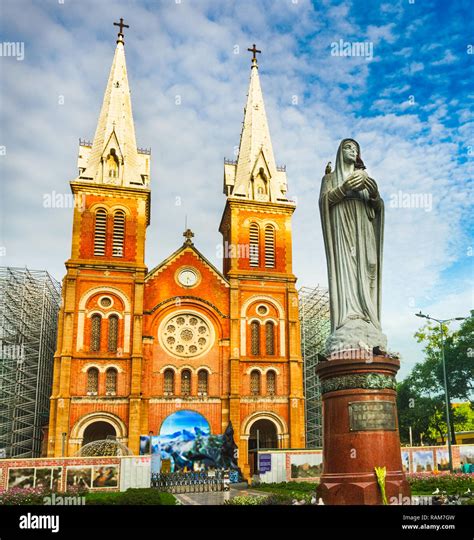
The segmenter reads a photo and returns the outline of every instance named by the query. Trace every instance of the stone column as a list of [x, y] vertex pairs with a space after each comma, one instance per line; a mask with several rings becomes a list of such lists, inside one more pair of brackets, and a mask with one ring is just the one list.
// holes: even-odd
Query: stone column
[[355, 358], [334, 357], [330, 360], [321, 362], [316, 369], [321, 382], [323, 405], [323, 430], [324, 434], [323, 453], [323, 472], [318, 490], [318, 496], [322, 497], [325, 504], [382, 504], [381, 494], [374, 468], [386, 466], [386, 493], [389, 504], [391, 497], [410, 496], [410, 489], [402, 469], [401, 454], [397, 415], [395, 375], [400, 366], [399, 360], [389, 356], [376, 356], [372, 358], [365, 358], [359, 353]]

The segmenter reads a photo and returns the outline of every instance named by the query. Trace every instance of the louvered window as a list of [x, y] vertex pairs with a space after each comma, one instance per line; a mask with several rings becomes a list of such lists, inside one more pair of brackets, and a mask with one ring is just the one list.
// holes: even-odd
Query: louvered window
[[198, 394], [201, 395], [207, 395], [208, 393], [208, 372], [203, 369], [198, 372]]
[[118, 211], [114, 213], [113, 232], [113, 257], [123, 257], [124, 253], [125, 222], [125, 213], [122, 211]]
[[98, 385], [99, 371], [97, 368], [93, 367], [94, 368], [89, 368], [87, 372], [87, 393], [96, 395], [98, 392]]
[[118, 344], [118, 324], [119, 318], [115, 315], [111, 315], [108, 320], [109, 321], [108, 334], [108, 352], [116, 352]]
[[174, 394], [174, 371], [171, 369], [167, 369], [164, 373], [164, 393], [167, 394]]
[[96, 211], [95, 220], [94, 245], [94, 256], [101, 256], [105, 255], [106, 243], [107, 216], [107, 213], [104, 209], [100, 209]]
[[275, 395], [276, 391], [276, 375], [275, 371], [271, 370], [269, 371], [268, 371], [266, 375], [267, 389], [267, 394], [270, 395]]
[[109, 368], [106, 372], [106, 394], [111, 395], [115, 395], [117, 391], [117, 370], [114, 368]]
[[189, 396], [191, 393], [191, 374], [190, 370], [186, 370], [188, 369], [182, 371], [181, 376], [181, 394], [184, 396]]
[[259, 267], [259, 226], [255, 223], [251, 223], [249, 230], [249, 263], [251, 267]]
[[261, 377], [260, 372], [256, 370], [253, 370], [250, 375], [250, 391], [252, 395], [260, 395], [260, 386]]
[[254, 320], [251, 324], [251, 354], [255, 356], [261, 355], [260, 354], [260, 323]]
[[100, 351], [101, 333], [101, 327], [102, 317], [98, 314], [94, 314], [91, 318], [91, 351]]
[[275, 230], [273, 226], [267, 225], [265, 228], [265, 268], [275, 268]]
[[265, 323], [265, 330], [266, 336], [265, 334], [266, 342], [266, 354], [269, 355], [274, 355], [275, 353], [275, 340], [274, 323], [270, 321], [269, 321]]

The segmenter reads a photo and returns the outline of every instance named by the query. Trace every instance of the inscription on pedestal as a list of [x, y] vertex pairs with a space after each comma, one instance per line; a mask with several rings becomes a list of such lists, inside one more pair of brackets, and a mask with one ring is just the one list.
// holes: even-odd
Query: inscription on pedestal
[[349, 403], [349, 415], [350, 431], [372, 431], [383, 430], [392, 431], [396, 430], [396, 422], [395, 403], [390, 401], [360, 401]]

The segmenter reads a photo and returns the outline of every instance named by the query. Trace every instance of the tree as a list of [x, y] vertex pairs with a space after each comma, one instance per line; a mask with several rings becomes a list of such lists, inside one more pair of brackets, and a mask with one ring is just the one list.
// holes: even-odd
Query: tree
[[[465, 320], [458, 331], [450, 334], [448, 326], [444, 324], [441, 331], [440, 326], [430, 323], [421, 328], [415, 335], [417, 341], [425, 343], [425, 361], [416, 364], [406, 379], [398, 385], [398, 402], [400, 435], [402, 442], [409, 442], [409, 429], [411, 425], [414, 440], [427, 443], [435, 443], [439, 437], [444, 444], [447, 431], [443, 371], [441, 352], [441, 339], [445, 338], [445, 357], [449, 403], [452, 398], [467, 401], [472, 397], [474, 386], [474, 310], [469, 317]], [[455, 444], [455, 431], [474, 429], [474, 415], [470, 402], [454, 409], [450, 404], [450, 416], [452, 429], [451, 440]]]
[[[454, 420], [454, 415], [451, 403], [451, 399], [470, 400], [474, 389], [474, 309], [463, 322], [459, 330], [450, 334], [448, 324], [440, 325], [430, 322], [415, 333], [415, 337], [419, 343], [425, 343], [426, 360], [422, 363], [416, 365], [413, 371], [422, 395], [428, 395], [436, 399], [444, 399], [444, 381], [442, 355], [442, 339], [445, 343], [444, 352], [447, 378], [448, 400], [450, 411], [450, 418]], [[455, 422], [451, 421], [451, 441], [455, 444]]]

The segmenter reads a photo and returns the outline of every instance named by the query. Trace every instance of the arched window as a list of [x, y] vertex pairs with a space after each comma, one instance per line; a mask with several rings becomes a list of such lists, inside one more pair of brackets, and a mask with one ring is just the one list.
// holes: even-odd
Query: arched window
[[113, 227], [113, 257], [123, 257], [124, 253], [125, 222], [125, 212], [121, 210], [114, 212]]
[[267, 396], [268, 395], [272, 396], [276, 394], [276, 372], [273, 370], [269, 370], [266, 375], [267, 392]]
[[268, 355], [275, 355], [275, 324], [271, 321], [267, 321], [265, 324], [265, 332], [266, 354]]
[[191, 374], [190, 370], [186, 369], [181, 372], [181, 395], [185, 396], [189, 396], [191, 393]]
[[208, 372], [203, 369], [198, 372], [198, 395], [207, 395], [208, 393]]
[[117, 391], [117, 376], [118, 374], [117, 369], [113, 368], [108, 368], [106, 372], [106, 394], [109, 395], [116, 395]]
[[275, 228], [271, 225], [267, 225], [265, 228], [265, 268], [275, 268]]
[[173, 370], [171, 369], [166, 369], [164, 373], [164, 393], [169, 395], [173, 395], [175, 392], [175, 375]]
[[108, 319], [108, 352], [116, 352], [118, 345], [118, 325], [119, 319], [117, 315], [111, 315]]
[[106, 209], [98, 209], [95, 215], [94, 247], [94, 256], [105, 256], [106, 242], [107, 216]]
[[255, 356], [261, 355], [260, 354], [260, 323], [257, 321], [252, 321], [250, 327], [251, 325], [251, 354]]
[[99, 371], [96, 367], [92, 367], [87, 370], [87, 394], [90, 395], [97, 395], [98, 391], [98, 387]]
[[101, 342], [101, 327], [102, 317], [98, 314], [94, 314], [91, 318], [91, 343], [90, 347], [91, 351], [99, 351]]
[[261, 375], [259, 371], [257, 370], [253, 370], [250, 375], [250, 393], [255, 396], [261, 394]]
[[255, 223], [251, 223], [249, 229], [249, 263], [251, 267], [259, 267], [259, 226]]

